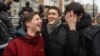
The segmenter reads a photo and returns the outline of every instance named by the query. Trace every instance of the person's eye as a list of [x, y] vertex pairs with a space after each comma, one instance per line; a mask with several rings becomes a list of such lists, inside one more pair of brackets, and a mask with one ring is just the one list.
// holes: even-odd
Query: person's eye
[[37, 21], [41, 19], [39, 18], [36, 19]]
[[52, 15], [56, 15], [56, 13], [52, 13]]

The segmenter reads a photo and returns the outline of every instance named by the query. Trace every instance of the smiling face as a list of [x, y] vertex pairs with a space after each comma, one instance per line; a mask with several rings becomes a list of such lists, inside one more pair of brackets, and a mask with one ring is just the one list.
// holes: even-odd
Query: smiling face
[[35, 32], [36, 33], [40, 31], [41, 31], [42, 21], [39, 16], [38, 14], [35, 14], [30, 21], [26, 22], [27, 29], [31, 29], [30, 30]]
[[49, 9], [48, 14], [48, 18], [49, 24], [53, 24], [59, 19], [59, 15], [57, 10], [55, 9]]

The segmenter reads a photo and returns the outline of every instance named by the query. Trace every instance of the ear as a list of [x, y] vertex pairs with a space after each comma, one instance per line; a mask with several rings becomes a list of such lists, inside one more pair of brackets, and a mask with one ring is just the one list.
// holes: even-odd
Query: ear
[[26, 22], [26, 27], [30, 27], [31, 22], [30, 24], [30, 22]]

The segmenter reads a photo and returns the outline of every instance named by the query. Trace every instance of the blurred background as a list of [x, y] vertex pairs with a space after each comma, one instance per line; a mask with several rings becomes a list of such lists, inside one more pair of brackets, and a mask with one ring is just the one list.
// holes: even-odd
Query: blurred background
[[[18, 3], [14, 2], [13, 3], [11, 6], [11, 8], [8, 12], [10, 16], [15, 18], [19, 18], [18, 15], [18, 14], [21, 9], [21, 8], [25, 6], [25, 2], [28, 1], [30, 2], [30, 6], [32, 7], [34, 11], [38, 11], [38, 8], [39, 4], [43, 4], [45, 6], [45, 10], [50, 6], [57, 6], [62, 10], [60, 11], [64, 12], [64, 9], [69, 3], [74, 2], [78, 2], [82, 4], [86, 12], [89, 13], [94, 21], [96, 20], [98, 24], [99, 22], [100, 24], [100, 0], [19, 0], [19, 2]], [[14, 21], [14, 20], [13, 19], [13, 21]], [[16, 20], [15, 19], [15, 21], [16, 21]]]

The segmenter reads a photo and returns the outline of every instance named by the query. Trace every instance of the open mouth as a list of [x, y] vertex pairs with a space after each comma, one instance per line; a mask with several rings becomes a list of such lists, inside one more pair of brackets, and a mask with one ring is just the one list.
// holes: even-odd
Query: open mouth
[[38, 24], [38, 27], [41, 28], [43, 26], [40, 24]]
[[51, 21], [56, 20], [53, 18], [48, 19]]

